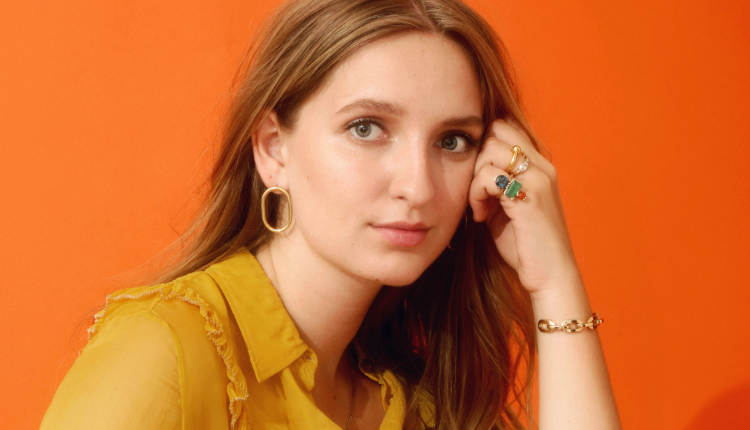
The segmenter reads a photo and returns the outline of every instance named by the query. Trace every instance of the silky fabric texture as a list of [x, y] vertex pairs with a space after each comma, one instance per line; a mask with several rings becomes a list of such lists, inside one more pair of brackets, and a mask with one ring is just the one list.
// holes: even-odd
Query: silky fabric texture
[[[89, 329], [89, 341], [62, 382], [43, 420], [41, 429], [277, 429], [340, 429], [315, 406], [311, 393], [317, 361], [315, 352], [304, 343], [273, 286], [252, 254], [243, 250], [223, 261], [165, 284], [120, 290], [108, 296], [105, 308], [96, 315], [95, 322]], [[389, 370], [380, 372], [359, 352], [358, 357], [359, 370], [380, 385], [385, 418], [379, 429], [403, 429], [406, 403], [402, 380]], [[434, 409], [430, 400], [420, 401], [420, 412], [429, 425]]]

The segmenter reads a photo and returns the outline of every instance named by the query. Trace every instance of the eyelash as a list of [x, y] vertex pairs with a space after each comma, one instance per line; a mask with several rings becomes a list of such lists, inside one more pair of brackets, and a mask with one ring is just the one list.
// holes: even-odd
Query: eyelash
[[[443, 135], [440, 139], [441, 140], [447, 137], [453, 136], [457, 136], [465, 138], [471, 147], [477, 147], [481, 141], [477, 138], [470, 134], [462, 131], [449, 131]], [[380, 122], [374, 119], [370, 118], [359, 118], [352, 121], [345, 126], [345, 131], [351, 131], [352, 128], [363, 123], [368, 124], [372, 124], [382, 129], [385, 129]]]
[[[384, 129], [384, 128], [380, 122], [374, 119], [370, 118], [357, 118], [345, 126], [345, 130], [350, 132], [352, 128], [359, 125], [364, 124], [372, 124], [382, 129]], [[365, 139], [360, 139], [363, 140]]]

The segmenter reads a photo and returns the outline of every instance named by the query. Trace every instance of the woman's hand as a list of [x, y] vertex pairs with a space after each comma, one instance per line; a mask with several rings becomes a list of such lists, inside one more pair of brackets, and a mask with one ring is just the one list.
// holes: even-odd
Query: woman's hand
[[[535, 149], [528, 136], [515, 121], [498, 119], [491, 124], [483, 149], [478, 156], [469, 195], [469, 203], [473, 211], [473, 217], [476, 222], [486, 221], [502, 258], [517, 271], [522, 285], [534, 296], [544, 295], [554, 289], [580, 277], [574, 256], [563, 212], [554, 166]], [[501, 175], [509, 176], [507, 169], [513, 153], [512, 148], [517, 144], [527, 156], [529, 161], [528, 169], [514, 177], [523, 185], [522, 189], [527, 196], [523, 202], [519, 197], [511, 201], [496, 184], [495, 179]], [[519, 155], [515, 167], [525, 160]]]
[[[517, 270], [521, 283], [530, 292], [535, 319], [550, 319], [558, 323], [572, 318], [586, 320], [592, 312], [575, 260], [563, 213], [555, 170], [551, 163], [536, 151], [528, 136], [518, 124], [509, 120], [497, 120], [491, 126], [484, 146], [477, 159], [474, 178], [470, 188], [469, 203], [473, 209], [475, 221], [487, 223], [502, 258]], [[536, 345], [539, 355], [539, 428], [621, 429], [597, 331], [587, 330], [580, 333], [539, 334]], [[529, 159], [529, 168], [516, 176], [527, 196], [525, 201], [518, 199], [510, 200], [494, 183], [498, 175], [510, 176], [507, 171], [515, 144], [519, 146]]]

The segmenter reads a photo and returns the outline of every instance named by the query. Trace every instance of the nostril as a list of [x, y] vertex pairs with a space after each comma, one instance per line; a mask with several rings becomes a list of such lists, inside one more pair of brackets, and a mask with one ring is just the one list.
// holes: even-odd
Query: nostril
[[413, 205], [417, 205], [422, 204], [432, 199], [434, 195], [434, 187], [429, 177], [425, 175], [424, 176], [410, 175], [409, 179], [402, 179], [395, 181], [392, 185], [392, 197], [402, 199], [409, 201]]

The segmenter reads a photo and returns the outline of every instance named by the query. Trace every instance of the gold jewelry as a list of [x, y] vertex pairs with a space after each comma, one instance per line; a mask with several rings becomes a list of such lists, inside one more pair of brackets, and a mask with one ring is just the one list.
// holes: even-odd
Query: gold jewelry
[[598, 313], [593, 313], [592, 318], [591, 316], [585, 324], [582, 320], [572, 319], [574, 320], [566, 320], [560, 325], [556, 325], [553, 321], [542, 319], [538, 321], [538, 327], [541, 332], [550, 333], [557, 331], [564, 331], [569, 333], [582, 331], [584, 328], [595, 329], [603, 322]]
[[[529, 165], [529, 160], [527, 155], [521, 150], [520, 146], [515, 145], [512, 149], [513, 154], [509, 165], [506, 171], [509, 173], [510, 179], [521, 173], [527, 169]], [[518, 168], [514, 170], [514, 166], [517, 159], [519, 155], [524, 158], [524, 162], [518, 166]]]
[[527, 170], [527, 169], [529, 165], [529, 161], [527, 157], [522, 152], [521, 156], [522, 154], [525, 158], [525, 161], [516, 168], [513, 172], [509, 172], [509, 176], [513, 177]]
[[[262, 220], [266, 228], [271, 231], [275, 233], [279, 233], [283, 232], [288, 229], [292, 222], [293, 215], [292, 206], [291, 196], [287, 191], [282, 188], [278, 187], [271, 187], [266, 189], [262, 196], [261, 203], [261, 212]], [[280, 228], [275, 228], [271, 226], [267, 219], [266, 210], [266, 199], [269, 194], [274, 191], [279, 191], [287, 198], [288, 202], [288, 221], [286, 225]]]
[[524, 202], [526, 200], [527, 196], [525, 192], [520, 190], [523, 185], [512, 177], [513, 176], [509, 177], [501, 174], [495, 178], [495, 183], [498, 188], [505, 191], [497, 195], [498, 201], [504, 193], [511, 200], [517, 197]]

